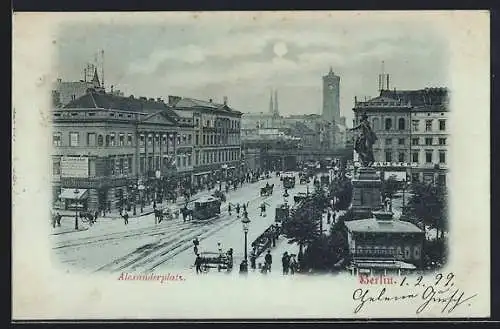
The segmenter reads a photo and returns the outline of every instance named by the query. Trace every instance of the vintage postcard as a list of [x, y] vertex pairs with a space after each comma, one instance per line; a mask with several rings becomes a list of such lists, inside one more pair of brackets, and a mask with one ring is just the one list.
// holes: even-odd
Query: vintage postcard
[[13, 17], [13, 255], [13, 319], [149, 319], [472, 318], [490, 316], [489, 117], [489, 15], [487, 11], [314, 12], [15, 13]]

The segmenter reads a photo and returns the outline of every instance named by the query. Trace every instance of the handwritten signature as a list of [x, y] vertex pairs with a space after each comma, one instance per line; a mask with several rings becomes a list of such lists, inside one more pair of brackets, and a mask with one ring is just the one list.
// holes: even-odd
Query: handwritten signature
[[[369, 289], [360, 288], [353, 291], [352, 300], [359, 302], [355, 308], [353, 313], [359, 313], [367, 305], [373, 303], [380, 303], [406, 301], [423, 301], [416, 310], [416, 314], [419, 314], [431, 308], [435, 305], [441, 305], [441, 313], [451, 313], [459, 306], [464, 304], [478, 295], [476, 294], [465, 296], [465, 292], [457, 288], [452, 290], [451, 287], [443, 289], [439, 289], [433, 286], [428, 286], [421, 293], [417, 292], [408, 293], [408, 294], [389, 296], [385, 287], [381, 288], [383, 289], [373, 291]], [[470, 302], [466, 305], [470, 306]]]

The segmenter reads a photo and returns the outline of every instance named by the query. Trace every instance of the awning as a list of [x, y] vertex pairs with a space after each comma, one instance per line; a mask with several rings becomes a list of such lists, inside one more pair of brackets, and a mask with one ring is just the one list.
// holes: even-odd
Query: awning
[[60, 195], [59, 196], [60, 199], [64, 199], [79, 200], [87, 198], [88, 194], [88, 189], [75, 189], [63, 188]]

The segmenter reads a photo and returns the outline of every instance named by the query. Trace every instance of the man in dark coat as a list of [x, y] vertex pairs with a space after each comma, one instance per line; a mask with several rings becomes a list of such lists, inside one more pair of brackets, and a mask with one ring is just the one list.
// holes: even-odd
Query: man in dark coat
[[270, 250], [268, 250], [266, 255], [265, 256], [265, 265], [268, 271], [271, 272], [272, 259], [272, 255], [270, 254]]
[[289, 271], [290, 259], [288, 252], [285, 252], [282, 257], [282, 261], [283, 275], [287, 275]]

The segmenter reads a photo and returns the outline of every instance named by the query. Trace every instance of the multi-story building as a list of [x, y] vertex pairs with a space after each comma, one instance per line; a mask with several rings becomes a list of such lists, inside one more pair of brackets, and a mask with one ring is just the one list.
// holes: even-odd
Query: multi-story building
[[340, 102], [339, 104], [340, 96], [340, 77], [334, 74], [333, 70], [331, 67], [329, 73], [323, 77], [323, 108], [322, 115], [324, 119], [331, 122], [340, 123]]
[[226, 97], [223, 104], [216, 103], [211, 100], [207, 101], [198, 100], [190, 98], [181, 98], [170, 95], [169, 102], [173, 109], [178, 113], [185, 112], [187, 117], [192, 117], [194, 124], [194, 140], [193, 149], [194, 153], [193, 166], [194, 185], [200, 186], [213, 179], [222, 179], [228, 176], [239, 175], [242, 171], [241, 150], [240, 141], [241, 117], [242, 113], [231, 108], [227, 104]]
[[90, 209], [117, 209], [138, 200], [142, 194], [148, 192], [149, 182], [155, 181], [157, 188], [165, 184], [177, 183], [177, 175], [187, 172], [192, 173], [192, 133], [193, 123], [191, 119], [179, 116], [161, 100], [117, 96], [90, 89], [86, 94], [64, 106], [53, 110], [53, 171], [54, 199], [71, 199], [71, 193], [78, 191], [86, 195], [85, 205]]
[[54, 88], [52, 91], [52, 100], [55, 107], [62, 107], [86, 94], [88, 89], [91, 88], [97, 90], [101, 90], [103, 89], [97, 72], [97, 68], [94, 68], [93, 75], [92, 79], [87, 80], [71, 81], [62, 81], [62, 79], [58, 79], [55, 84]]
[[382, 168], [386, 171], [406, 171], [408, 179], [433, 183], [446, 184], [448, 168], [447, 160], [449, 140], [449, 126], [447, 122], [449, 110], [448, 91], [444, 88], [428, 88], [420, 90], [410, 90], [398, 91], [382, 90], [379, 97], [363, 102], [355, 101], [355, 124], [359, 123], [360, 116], [366, 112], [373, 129], [379, 138], [374, 146], [375, 165]]

